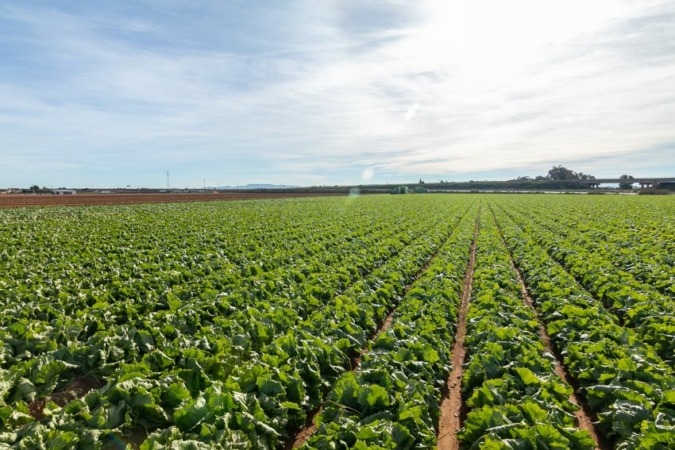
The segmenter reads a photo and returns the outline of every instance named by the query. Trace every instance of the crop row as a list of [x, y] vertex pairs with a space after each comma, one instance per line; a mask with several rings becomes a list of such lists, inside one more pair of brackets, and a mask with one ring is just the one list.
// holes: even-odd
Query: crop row
[[675, 229], [668, 230], [660, 229], [663, 225], [663, 221], [657, 221], [641, 213], [636, 219], [628, 220], [624, 212], [622, 219], [616, 218], [612, 221], [608, 216], [608, 211], [602, 211], [602, 222], [590, 220], [588, 215], [568, 210], [554, 221], [540, 214], [527, 214], [529, 219], [543, 225], [581, 247], [600, 256], [618, 270], [625, 272], [663, 294], [671, 296], [675, 295], [675, 244], [672, 238], [675, 234]]
[[644, 343], [634, 330], [620, 326], [618, 318], [578, 284], [576, 280], [527, 234], [502, 212], [497, 212], [498, 223], [516, 263], [523, 275], [556, 350], [562, 356], [565, 367], [599, 420], [599, 430], [609, 442], [615, 442], [618, 449], [649, 448], [672, 448], [675, 426], [675, 378], [671, 367], [665, 364], [650, 345]]
[[[462, 388], [468, 411], [460, 437], [464, 446], [586, 448], [594, 444], [575, 425], [569, 387], [554, 374], [554, 357], [546, 352], [534, 311], [522, 301], [512, 258], [524, 276], [541, 319], [575, 386], [597, 416], [600, 433], [619, 449], [675, 448], [675, 379], [673, 375], [672, 258], [672, 206], [663, 200], [585, 197], [416, 195], [253, 202], [78, 208], [0, 210], [0, 448], [124, 448], [266, 449], [282, 447], [320, 406], [320, 424], [306, 449], [361, 448], [432, 448], [435, 444], [439, 397], [448, 373], [460, 291], [478, 204], [483, 203], [467, 338], [468, 356]], [[393, 311], [391, 328], [371, 339]], [[358, 370], [352, 372], [354, 360], [366, 348]], [[612, 217], [606, 223], [594, 211]]]
[[539, 225], [531, 218], [509, 212], [509, 217], [513, 220], [540, 245], [577, 280], [619, 318], [620, 323], [637, 330], [642, 338], [651, 345], [666, 362], [675, 363], [675, 312], [673, 299], [665, 296], [652, 287], [637, 280], [629, 273], [616, 268], [598, 252], [585, 249], [575, 234], [566, 238], [560, 236], [564, 233], [564, 227], [559, 224], [548, 223], [549, 228]]
[[[559, 211], [555, 218], [555, 223], [559, 224], [558, 230], [566, 237], [574, 236], [586, 249], [599, 253], [617, 268], [629, 272], [638, 279], [652, 286], [664, 294], [672, 296], [675, 292], [675, 239], [675, 226], [670, 218], [675, 214], [675, 204], [667, 199], [645, 198], [615, 197], [605, 198], [602, 202], [592, 198], [575, 198], [573, 202], [565, 198], [546, 199], [546, 204], [531, 197], [527, 203], [528, 217], [540, 223], [551, 222], [552, 217], [545, 211], [553, 209]], [[522, 206], [509, 201], [509, 209], [517, 208], [523, 210]]]
[[469, 411], [459, 436], [463, 448], [557, 448], [594, 449], [594, 442], [587, 432], [576, 428], [574, 413], [579, 408], [569, 400], [572, 389], [555, 373], [555, 358], [546, 348], [539, 335], [539, 324], [532, 308], [526, 305], [521, 295], [520, 286], [509, 256], [490, 213], [486, 207], [481, 217], [481, 229], [478, 237], [472, 295], [468, 315], [467, 337], [465, 343], [468, 358], [463, 376], [462, 391]]
[[319, 418], [320, 426], [303, 448], [308, 449], [364, 448], [430, 448], [435, 446], [441, 389], [450, 370], [450, 350], [455, 330], [463, 276], [468, 262], [475, 210], [464, 218], [451, 237], [439, 251], [427, 269], [401, 300], [393, 317], [393, 325], [369, 344], [369, 351], [363, 357], [358, 371], [343, 374], [328, 395], [323, 411]]
[[[45, 305], [52, 305], [70, 315], [84, 308], [107, 309], [119, 300], [135, 299], [137, 303], [170, 307], [172, 302], [185, 301], [201, 296], [209, 297], [223, 292], [231, 295], [232, 299], [245, 295], [254, 300], [265, 300], [278, 293], [304, 292], [298, 282], [310, 277], [305, 288], [319, 277], [328, 277], [337, 271], [336, 278], [344, 283], [342, 278], [362, 274], [389, 257], [396, 247], [400, 249], [403, 232], [413, 233], [426, 225], [417, 220], [406, 220], [398, 231], [395, 227], [383, 228], [377, 215], [361, 219], [356, 214], [349, 223], [340, 223], [339, 217], [331, 216], [338, 224], [329, 229], [319, 220], [314, 227], [311, 221], [298, 220], [288, 232], [278, 236], [255, 235], [242, 237], [231, 231], [229, 223], [217, 225], [225, 210], [212, 208], [198, 214], [192, 213], [198, 223], [174, 233], [174, 228], [161, 220], [173, 222], [182, 210], [153, 221], [133, 210], [128, 215], [119, 210], [118, 217], [107, 218], [109, 225], [99, 232], [92, 224], [101, 217], [89, 217], [80, 224], [79, 217], [56, 217], [72, 226], [59, 231], [41, 223], [21, 232], [9, 226], [3, 240], [25, 241], [22, 248], [17, 250], [2, 282], [4, 307], [17, 307], [14, 312], [31, 319], [50, 318]], [[136, 233], [147, 219], [147, 231]], [[85, 240], [75, 241], [74, 236], [87, 235]], [[130, 312], [142, 315], [144, 310]], [[252, 220], [264, 220], [253, 215]], [[28, 252], [25, 247], [36, 248]], [[271, 217], [276, 222], [278, 214]], [[316, 295], [326, 295], [322, 290]], [[262, 248], [259, 241], [266, 242]]]

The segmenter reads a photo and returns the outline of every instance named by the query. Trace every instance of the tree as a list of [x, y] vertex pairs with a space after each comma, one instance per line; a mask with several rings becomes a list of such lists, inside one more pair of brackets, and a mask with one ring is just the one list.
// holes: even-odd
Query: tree
[[630, 180], [634, 180], [634, 177], [630, 175], [624, 174], [619, 177], [619, 179], [623, 181], [619, 183], [619, 187], [622, 189], [630, 190], [633, 186], [632, 185], [632, 181], [628, 181]]
[[551, 180], [557, 181], [561, 181], [574, 180], [578, 179], [578, 174], [575, 172], [562, 166], [563, 165], [558, 165], [549, 170], [548, 173], [547, 178]]
[[549, 180], [555, 181], [588, 180], [593, 180], [596, 178], [594, 176], [580, 172], [578, 173], [565, 167], [559, 165], [553, 167], [548, 173], [546, 178]]
[[30, 187], [30, 191], [35, 193], [39, 191], [40, 189], [41, 188], [37, 185], [33, 185]]
[[577, 176], [578, 176], [578, 179], [583, 180], [594, 180], [595, 178], [594, 176], [580, 172], [579, 172]]

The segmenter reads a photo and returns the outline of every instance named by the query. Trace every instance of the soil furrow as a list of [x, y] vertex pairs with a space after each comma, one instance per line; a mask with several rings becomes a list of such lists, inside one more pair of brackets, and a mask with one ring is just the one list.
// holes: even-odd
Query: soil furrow
[[462, 290], [460, 310], [458, 316], [458, 323], [452, 353], [452, 370], [445, 386], [440, 407], [440, 417], [438, 431], [438, 450], [458, 450], [459, 442], [457, 438], [457, 433], [461, 427], [462, 417], [465, 413], [461, 393], [461, 384], [463, 373], [463, 365], [466, 354], [466, 349], [464, 345], [467, 327], [467, 317], [472, 288], [477, 238], [480, 226], [479, 221], [480, 209], [475, 222], [474, 234], [469, 262], [467, 267]]

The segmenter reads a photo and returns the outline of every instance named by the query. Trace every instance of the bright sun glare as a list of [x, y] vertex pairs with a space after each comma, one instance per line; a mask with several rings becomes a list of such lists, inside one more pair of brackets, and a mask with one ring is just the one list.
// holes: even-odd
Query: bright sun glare
[[625, 9], [629, 8], [631, 4], [621, 2], [572, 0], [563, 2], [552, 1], [518, 0], [507, 2], [496, 0], [485, 0], [450, 2], [443, 0], [435, 0], [430, 2], [427, 14], [428, 22], [409, 43], [408, 53], [418, 67], [431, 69], [441, 67], [464, 82], [481, 83], [504, 79], [535, 64], [539, 58], [544, 57], [548, 46], [560, 44], [581, 34], [592, 33]]

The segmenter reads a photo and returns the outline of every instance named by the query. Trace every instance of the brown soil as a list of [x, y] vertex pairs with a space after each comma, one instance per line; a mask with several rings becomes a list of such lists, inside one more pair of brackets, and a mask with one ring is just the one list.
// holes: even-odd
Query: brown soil
[[440, 408], [440, 417], [438, 431], [438, 450], [459, 450], [459, 442], [457, 438], [457, 433], [461, 426], [463, 406], [461, 394], [461, 384], [463, 373], [463, 365], [466, 354], [464, 343], [466, 334], [468, 310], [471, 294], [476, 252], [476, 243], [479, 230], [479, 220], [477, 216], [475, 224], [474, 234], [469, 262], [466, 271], [464, 282], [462, 289], [461, 305], [458, 317], [458, 322], [452, 354], [452, 370], [445, 386]]
[[33, 206], [78, 206], [111, 205], [155, 203], [197, 202], [265, 199], [308, 197], [330, 195], [322, 193], [269, 193], [257, 192], [251, 193], [244, 192], [240, 193], [182, 193], [148, 194], [139, 193], [135, 194], [120, 193], [102, 194], [94, 194], [80, 193], [73, 195], [27, 194], [0, 194], [0, 208], [7, 208]]
[[288, 440], [285, 446], [285, 450], [289, 450], [293, 449], [298, 448], [304, 444], [311, 436], [315, 432], [317, 427], [316, 420], [323, 410], [323, 408], [318, 408], [309, 414], [305, 423], [305, 426], [300, 430], [298, 432], [293, 439]]
[[28, 405], [31, 416], [38, 420], [44, 418], [44, 409], [48, 401], [52, 401], [60, 406], [64, 406], [74, 399], [83, 397], [92, 390], [101, 388], [104, 385], [102, 381], [92, 376], [82, 376], [72, 380], [61, 389], [47, 397], [30, 402]]

